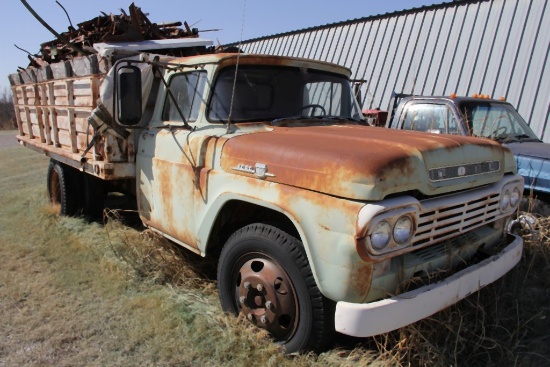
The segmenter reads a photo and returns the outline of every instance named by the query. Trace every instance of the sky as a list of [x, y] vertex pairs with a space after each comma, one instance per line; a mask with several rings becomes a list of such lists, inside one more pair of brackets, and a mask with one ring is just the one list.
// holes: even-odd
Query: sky
[[[141, 8], [153, 22], [187, 21], [192, 28], [198, 28], [200, 37], [212, 40], [216, 43], [225, 44], [269, 35], [358, 18], [440, 3], [445, 1], [415, 0], [361, 0], [218, 0], [136, 0], [135, 5]], [[0, 12], [0, 92], [9, 88], [8, 75], [15, 72], [19, 66], [28, 67], [27, 54], [15, 48], [14, 44], [32, 53], [37, 53], [40, 49], [40, 44], [55, 39], [53, 35], [33, 17], [20, 0], [4, 0]], [[74, 25], [99, 16], [101, 11], [119, 15], [121, 7], [127, 11], [132, 0], [57, 0], [64, 6]], [[28, 4], [55, 30], [59, 33], [67, 30], [69, 22], [62, 8], [53, 0], [27, 0]], [[217, 30], [217, 31], [200, 32], [202, 30]]]

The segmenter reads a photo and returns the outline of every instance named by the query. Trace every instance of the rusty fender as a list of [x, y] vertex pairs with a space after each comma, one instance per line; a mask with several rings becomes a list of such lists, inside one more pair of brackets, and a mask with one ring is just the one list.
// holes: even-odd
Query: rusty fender
[[209, 191], [208, 196], [215, 199], [198, 212], [196, 218], [198, 225], [199, 251], [206, 253], [206, 243], [217, 215], [225, 204], [232, 200], [243, 201], [280, 212], [290, 219], [295, 226], [307, 253], [310, 265], [318, 286], [322, 293], [327, 297], [334, 300], [345, 300], [349, 302], [362, 302], [370, 290], [372, 271], [372, 265], [359, 257], [356, 248], [355, 239], [358, 214], [364, 204], [330, 196], [315, 192], [258, 179], [229, 174], [218, 171], [211, 171], [209, 177]]

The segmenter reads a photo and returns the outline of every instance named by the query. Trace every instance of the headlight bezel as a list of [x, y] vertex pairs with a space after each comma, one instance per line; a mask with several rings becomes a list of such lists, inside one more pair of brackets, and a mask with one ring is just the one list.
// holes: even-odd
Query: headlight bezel
[[521, 201], [522, 195], [521, 191], [517, 188], [519, 187], [514, 187], [511, 194], [510, 201], [510, 205], [514, 207], [518, 206], [519, 202]]
[[[412, 207], [402, 208], [378, 214], [370, 223], [366, 236], [366, 243], [368, 251], [374, 255], [382, 255], [405, 248], [411, 245], [411, 242], [415, 234], [418, 221], [416, 210]], [[376, 246], [373, 242], [373, 235], [382, 223], [388, 223], [389, 227], [389, 239], [385, 245], [386, 246]], [[405, 240], [396, 238], [396, 227], [401, 220], [406, 220], [410, 221], [410, 232]]]
[[509, 190], [507, 189], [506, 188], [502, 194], [501, 192], [500, 205], [500, 209], [502, 212], [506, 212], [509, 208], [510, 204], [510, 197], [511, 195]]
[[516, 182], [504, 186], [501, 191], [498, 206], [501, 213], [505, 213], [507, 214], [511, 213], [517, 209], [521, 200], [523, 188]]

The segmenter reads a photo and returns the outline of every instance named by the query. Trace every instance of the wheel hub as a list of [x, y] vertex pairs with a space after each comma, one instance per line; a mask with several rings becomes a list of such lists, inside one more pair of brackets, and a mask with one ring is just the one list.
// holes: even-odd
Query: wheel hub
[[293, 334], [296, 324], [298, 309], [298, 305], [292, 283], [282, 268], [271, 260], [262, 258], [255, 258], [247, 261], [241, 266], [239, 279], [236, 290], [240, 308], [244, 315], [257, 326], [268, 330], [277, 340], [287, 339]]

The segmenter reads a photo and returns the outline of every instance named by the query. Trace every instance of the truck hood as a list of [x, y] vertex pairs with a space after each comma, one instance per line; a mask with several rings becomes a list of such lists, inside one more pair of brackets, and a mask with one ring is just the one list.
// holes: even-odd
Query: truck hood
[[543, 194], [550, 195], [550, 144], [539, 142], [513, 142], [505, 145], [514, 153], [517, 165], [518, 173], [525, 178], [525, 189], [529, 192], [533, 191], [537, 195]]
[[537, 158], [545, 160], [550, 160], [550, 144], [541, 142], [523, 142], [518, 142], [508, 143], [504, 145], [511, 150], [514, 155], [521, 155], [527, 157]]
[[325, 193], [331, 195], [360, 200], [380, 200], [391, 194], [416, 190], [426, 195], [436, 195], [495, 182], [501, 179], [505, 171], [515, 169], [512, 155], [497, 143], [490, 140], [459, 136], [429, 134], [355, 125], [331, 125], [333, 126], [275, 127], [267, 131], [231, 136], [223, 147], [221, 164], [224, 171]]

